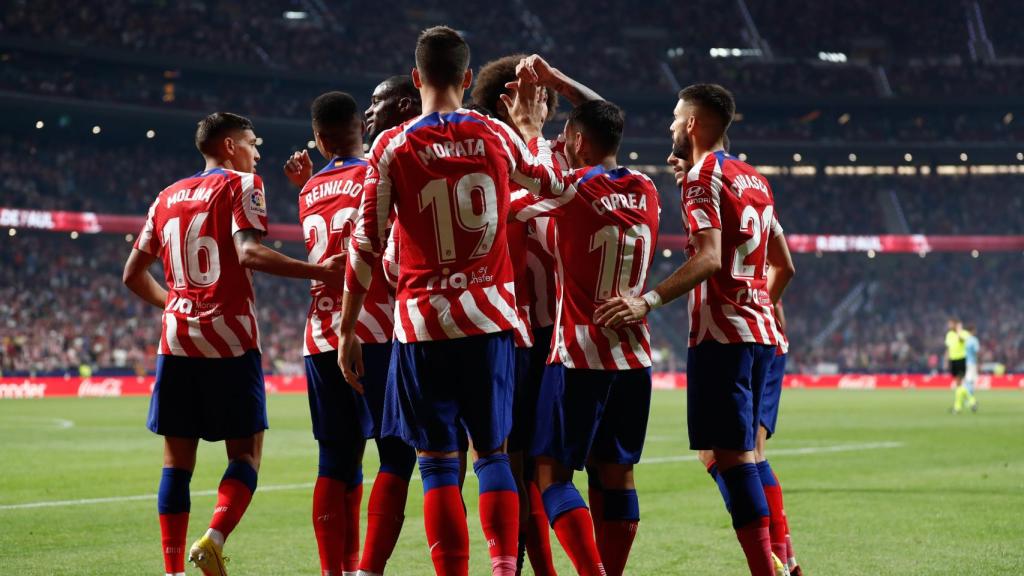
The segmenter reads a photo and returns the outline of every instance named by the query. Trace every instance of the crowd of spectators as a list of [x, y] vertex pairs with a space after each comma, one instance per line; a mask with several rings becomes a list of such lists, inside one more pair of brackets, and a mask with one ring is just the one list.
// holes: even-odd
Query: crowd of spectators
[[[926, 373], [941, 370], [942, 338], [946, 319], [954, 316], [977, 326], [982, 345], [982, 363], [1001, 363], [1009, 371], [1024, 371], [1024, 337], [1018, 328], [1024, 323], [1024, 308], [1016, 305], [1018, 288], [1024, 280], [1019, 253], [981, 254], [977, 259], [968, 254], [880, 255], [874, 258], [859, 254], [795, 254], [798, 277], [785, 296], [791, 351], [791, 371]], [[83, 365], [95, 371], [135, 374], [153, 371], [160, 324], [159, 312], [136, 298], [121, 284], [121, 269], [131, 246], [124, 237], [83, 235], [74, 240], [65, 235], [20, 231], [14, 236], [0, 236], [0, 322], [0, 374], [76, 374]], [[265, 369], [270, 373], [302, 374], [301, 346], [308, 295], [306, 282], [256, 274], [255, 281]], [[679, 302], [652, 313], [651, 325], [657, 370], [685, 370], [688, 322], [686, 302]], [[659, 252], [652, 265], [648, 284], [659, 282], [683, 261], [679, 250], [667, 257]], [[836, 308], [857, 287], [861, 292], [850, 314], [830, 328]], [[301, 245], [284, 244], [283, 250], [301, 258]], [[163, 278], [158, 264], [152, 272]]]

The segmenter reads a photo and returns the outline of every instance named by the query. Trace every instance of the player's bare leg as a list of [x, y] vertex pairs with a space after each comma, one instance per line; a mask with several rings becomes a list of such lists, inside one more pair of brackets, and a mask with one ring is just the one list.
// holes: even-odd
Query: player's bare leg
[[756, 437], [755, 454], [755, 459], [770, 512], [770, 534], [773, 554], [785, 563], [792, 576], [799, 576], [803, 573], [797, 562], [793, 550], [787, 517], [785, 513], [783, 495], [781, 484], [767, 460], [765, 453], [768, 431], [764, 426], [760, 426]]
[[225, 446], [228, 459], [228, 464], [218, 489], [218, 497], [209, 528], [202, 538], [192, 545], [189, 556], [191, 561], [207, 576], [225, 576], [226, 572], [222, 551], [226, 539], [238, 524], [251, 501], [257, 482], [257, 475], [261, 460], [263, 439], [264, 435], [262, 431], [249, 437], [225, 440]]
[[598, 548], [608, 576], [621, 576], [624, 571], [632, 544], [637, 533], [639, 521], [639, 504], [635, 484], [632, 464], [620, 464], [597, 461], [596, 466], [603, 493], [602, 503], [604, 507], [601, 528], [598, 538]]
[[713, 448], [714, 459], [728, 495], [727, 506], [730, 511], [737, 536], [748, 562], [748, 566], [753, 576], [773, 576], [778, 574], [771, 550], [769, 509], [755, 461], [755, 452]]
[[185, 574], [185, 549], [190, 508], [190, 480], [195, 467], [198, 438], [164, 437], [163, 467], [158, 496], [158, 508], [161, 531], [161, 539], [166, 575], [179, 576]]
[[577, 573], [586, 576], [603, 576], [605, 571], [593, 532], [593, 523], [589, 511], [580, 494], [572, 483], [573, 471], [564, 465], [549, 457], [540, 456], [536, 458], [537, 482], [542, 495], [545, 510], [560, 543], [572, 561]]

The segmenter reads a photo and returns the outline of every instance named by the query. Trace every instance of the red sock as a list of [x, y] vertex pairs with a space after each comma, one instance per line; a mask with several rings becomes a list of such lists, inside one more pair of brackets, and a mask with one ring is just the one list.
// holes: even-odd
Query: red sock
[[253, 491], [244, 483], [233, 478], [224, 478], [218, 488], [218, 496], [216, 506], [210, 523], [209, 528], [220, 532], [226, 539], [240, 521], [252, 499]]
[[312, 521], [318, 548], [322, 574], [340, 575], [343, 568], [346, 536], [346, 484], [328, 477], [319, 476], [314, 487]]
[[736, 529], [736, 534], [747, 560], [752, 576], [775, 576], [774, 564], [771, 558], [771, 547], [768, 517], [762, 517]]
[[181, 573], [185, 571], [185, 562], [184, 558], [189, 516], [187, 512], [172, 514], [159, 514], [161, 533], [161, 540], [166, 573], [171, 574]]
[[606, 572], [603, 566], [592, 531], [593, 525], [590, 514], [587, 508], [583, 507], [574, 509], [564, 513], [555, 520], [553, 528], [563, 548], [569, 556], [578, 574], [582, 576], [605, 576]]
[[788, 551], [786, 543], [786, 525], [781, 486], [777, 484], [773, 486], [765, 485], [764, 490], [770, 513], [770, 524], [769, 524], [771, 547], [773, 553], [780, 559], [784, 561], [788, 560]]
[[368, 518], [364, 550], [359, 569], [373, 573], [383, 574], [387, 562], [393, 552], [404, 522], [404, 510], [407, 498], [409, 482], [397, 475], [381, 471], [374, 481], [369, 498], [367, 514]]
[[604, 520], [602, 524], [602, 535], [598, 542], [599, 552], [608, 576], [622, 576], [638, 527], [638, 521], [612, 521]]
[[549, 536], [549, 523], [544, 509], [542, 497], [537, 484], [531, 481], [527, 487], [530, 502], [529, 519], [527, 526], [527, 551], [530, 562], [536, 576], [556, 576], [556, 571], [554, 567]]
[[591, 484], [588, 488], [588, 502], [594, 530], [595, 538], [597, 541], [601, 541], [602, 524], [604, 520], [604, 497], [603, 490], [600, 486]]
[[491, 559], [493, 576], [514, 576], [516, 571], [519, 536], [519, 499], [518, 492], [509, 490], [496, 490], [479, 494], [479, 516]]
[[361, 504], [363, 492], [363, 486], [361, 483], [345, 492], [345, 524], [344, 547], [344, 572], [354, 572], [359, 569], [360, 535], [360, 522]]
[[446, 576], [468, 576], [469, 544], [468, 529], [461, 494], [458, 485], [446, 485], [426, 490], [424, 497], [424, 521], [427, 540], [436, 574]]

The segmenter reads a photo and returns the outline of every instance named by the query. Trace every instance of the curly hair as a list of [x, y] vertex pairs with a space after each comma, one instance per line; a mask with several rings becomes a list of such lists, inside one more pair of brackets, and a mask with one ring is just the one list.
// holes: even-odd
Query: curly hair
[[[528, 56], [525, 54], [512, 54], [491, 61], [483, 65], [478, 72], [471, 94], [472, 104], [477, 107], [485, 109], [490, 114], [497, 116], [499, 108], [500, 96], [509, 92], [504, 85], [516, 79], [516, 67], [520, 60]], [[547, 95], [548, 114], [546, 120], [550, 121], [554, 117], [558, 104], [558, 97], [557, 92], [550, 88], [545, 88]]]

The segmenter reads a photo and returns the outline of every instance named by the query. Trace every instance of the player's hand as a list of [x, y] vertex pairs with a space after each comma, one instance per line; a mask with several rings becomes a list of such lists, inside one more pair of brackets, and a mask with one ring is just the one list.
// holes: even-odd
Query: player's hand
[[688, 171], [685, 165], [685, 161], [677, 157], [673, 154], [670, 154], [667, 159], [667, 162], [672, 168], [677, 186], [681, 188], [684, 184], [687, 176]]
[[342, 333], [339, 338], [338, 355], [338, 364], [347, 383], [360, 394], [364, 394], [364, 389], [360, 379], [364, 374], [364, 369], [362, 357], [361, 345], [354, 333], [354, 331], [349, 333]]
[[539, 90], [537, 85], [529, 82], [517, 81], [506, 85], [510, 90], [512, 94], [502, 94], [500, 98], [508, 110], [510, 119], [519, 131], [524, 140], [528, 142], [534, 138], [541, 136], [543, 124], [547, 114], [546, 94], [544, 90]]
[[293, 154], [284, 165], [284, 172], [289, 181], [298, 188], [302, 188], [312, 175], [312, 163], [307, 150], [302, 150]]
[[602, 304], [595, 310], [594, 323], [612, 328], [617, 328], [642, 321], [650, 311], [650, 306], [643, 298], [635, 297], [615, 297]]
[[538, 54], [534, 54], [522, 59], [521, 59], [516, 68], [516, 74], [518, 78], [526, 82], [532, 83], [548, 87], [554, 87], [558, 80], [556, 70]]
[[329, 257], [321, 263], [323, 270], [322, 276], [319, 280], [323, 282], [328, 288], [339, 291], [344, 289], [345, 269], [347, 254], [343, 253]]

